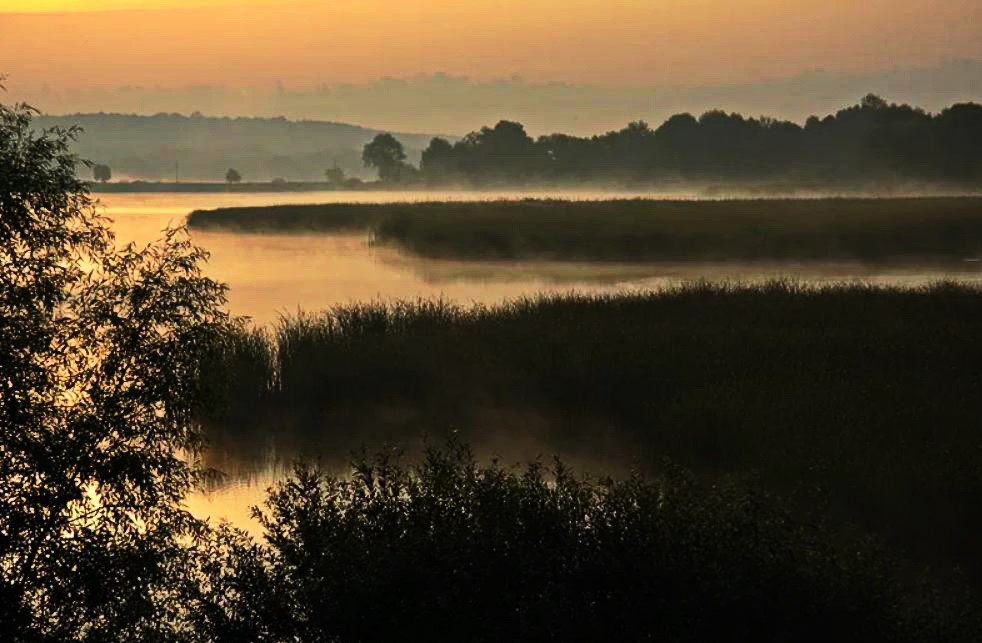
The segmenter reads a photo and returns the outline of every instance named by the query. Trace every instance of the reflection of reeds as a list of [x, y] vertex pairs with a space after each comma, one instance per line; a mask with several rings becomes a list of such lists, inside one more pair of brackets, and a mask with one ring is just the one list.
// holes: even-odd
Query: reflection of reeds
[[982, 526], [982, 439], [978, 431], [982, 402], [978, 365], [982, 362], [982, 290], [975, 286], [944, 284], [908, 290], [854, 285], [809, 289], [790, 282], [755, 286], [693, 284], [664, 292], [614, 296], [563, 296], [521, 300], [497, 308], [465, 307], [444, 301], [358, 304], [323, 313], [284, 318], [271, 334], [251, 330], [229, 343], [215, 372], [227, 401], [225, 415], [209, 421], [214, 434], [225, 440], [265, 439], [272, 431], [279, 441], [345, 452], [362, 444], [414, 440], [423, 432], [458, 429], [474, 443], [494, 436], [499, 444], [527, 440], [574, 457], [608, 457], [613, 451], [648, 469], [666, 455], [699, 472], [752, 474], [774, 488], [823, 490], [840, 519], [859, 522], [927, 559], [957, 560], [982, 581], [982, 554], [962, 536]]
[[954, 198], [747, 200], [711, 201], [664, 201], [640, 200], [584, 201], [543, 200], [366, 204], [338, 204], [241, 208], [193, 212], [188, 219], [191, 228], [262, 232], [332, 232], [342, 230], [367, 230], [375, 243], [393, 245], [420, 256], [468, 259], [549, 259], [591, 261], [863, 261], [878, 262], [947, 261], [962, 262], [982, 256], [982, 198]]

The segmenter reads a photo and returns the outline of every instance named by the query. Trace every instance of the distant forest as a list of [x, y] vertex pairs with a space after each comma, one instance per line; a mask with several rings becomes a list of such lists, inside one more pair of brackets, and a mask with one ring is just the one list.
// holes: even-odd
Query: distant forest
[[84, 129], [76, 149], [80, 156], [110, 168], [115, 180], [190, 181], [224, 181], [231, 167], [244, 183], [321, 181], [334, 186], [344, 185], [344, 177], [366, 179], [376, 170], [382, 183], [397, 186], [509, 187], [567, 185], [750, 187], [785, 189], [832, 189], [933, 186], [967, 188], [982, 188], [982, 104], [959, 103], [934, 113], [904, 104], [893, 104], [871, 93], [856, 105], [824, 117], [812, 116], [802, 124], [766, 117], [749, 117], [720, 110], [708, 111], [697, 117], [688, 113], [675, 114], [655, 129], [643, 121], [632, 122], [622, 129], [585, 138], [558, 133], [533, 138], [521, 123], [504, 120], [461, 137], [390, 133], [340, 123], [260, 118], [218, 118], [164, 114], [153, 116], [98, 114], [40, 117], [36, 126], [80, 124]]
[[806, 185], [857, 186], [884, 183], [913, 182], [982, 187], [982, 105], [971, 103], [956, 104], [935, 115], [907, 105], [890, 104], [878, 96], [868, 95], [859, 104], [823, 118], [812, 116], [804, 125], [763, 117], [755, 119], [714, 109], [697, 118], [687, 113], [675, 115], [655, 129], [639, 120], [620, 130], [587, 138], [556, 134], [531, 138], [520, 123], [504, 121], [471, 133], [455, 143], [436, 137], [422, 153], [419, 171], [403, 163], [404, 171], [378, 166], [375, 147], [385, 134], [367, 147], [365, 161], [377, 166], [381, 177], [434, 183], [500, 184], [587, 182], [669, 183], [674, 182], [779, 182]]

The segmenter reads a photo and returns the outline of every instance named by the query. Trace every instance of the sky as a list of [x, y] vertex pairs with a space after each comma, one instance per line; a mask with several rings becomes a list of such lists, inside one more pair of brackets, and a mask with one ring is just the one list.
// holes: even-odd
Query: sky
[[656, 123], [673, 113], [717, 108], [798, 120], [852, 104], [869, 91], [934, 110], [965, 100], [982, 101], [982, 0], [616, 0], [80, 0], [0, 0], [0, 76], [7, 75], [5, 100], [24, 100], [49, 113], [112, 111], [154, 114], [163, 111], [240, 116], [279, 116], [340, 121], [384, 129], [462, 134], [503, 117], [524, 122], [537, 133], [556, 131], [589, 134], [620, 127], [629, 120], [643, 119]]
[[208, 86], [247, 90], [278, 87], [303, 92], [324, 85], [372, 83], [384, 78], [410, 78], [439, 72], [487, 83], [497, 79], [582, 84], [598, 87], [666, 88], [751, 83], [787, 78], [812, 70], [854, 74], [936, 64], [952, 59], [982, 59], [982, 0], [740, 0], [283, 0], [0, 0], [0, 70], [11, 93], [40, 88], [56, 91], [126, 87], [169, 88]]

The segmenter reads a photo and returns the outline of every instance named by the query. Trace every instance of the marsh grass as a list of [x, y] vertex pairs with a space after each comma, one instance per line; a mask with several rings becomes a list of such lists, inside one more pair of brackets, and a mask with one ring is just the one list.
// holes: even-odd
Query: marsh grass
[[195, 210], [189, 214], [187, 222], [190, 228], [202, 230], [221, 230], [241, 232], [330, 232], [350, 230], [366, 230], [372, 228], [383, 217], [388, 206], [383, 204], [331, 204], [317, 205], [301, 204], [254, 207], [234, 207], [211, 210]]
[[477, 446], [484, 440], [524, 448], [533, 433], [540, 453], [558, 452], [583, 460], [612, 456], [643, 470], [657, 470], [665, 456], [708, 479], [735, 475], [749, 478], [846, 528], [874, 532], [916, 562], [943, 571], [958, 567], [982, 588], [982, 557], [974, 535], [982, 525], [982, 375], [982, 289], [948, 282], [913, 290], [855, 285], [808, 287], [788, 281], [762, 285], [690, 284], [663, 292], [600, 296], [569, 295], [523, 299], [498, 307], [464, 307], [444, 301], [361, 304], [286, 318], [271, 332], [256, 334], [226, 355], [226, 413], [211, 424], [225, 436], [274, 434], [303, 446], [343, 452], [360, 445], [416, 440], [421, 433], [456, 430]]
[[373, 240], [423, 257], [483, 260], [545, 259], [587, 261], [852, 261], [875, 262], [960, 262], [982, 257], [982, 197], [938, 198], [746, 200], [691, 201], [681, 200], [625, 200], [591, 201], [536, 200], [280, 206], [192, 212], [188, 220], [191, 228], [257, 232], [330, 232], [359, 229], [369, 231]]

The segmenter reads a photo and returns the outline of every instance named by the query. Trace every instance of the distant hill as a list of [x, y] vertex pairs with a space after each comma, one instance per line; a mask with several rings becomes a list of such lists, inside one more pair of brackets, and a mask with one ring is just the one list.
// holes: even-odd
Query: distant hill
[[[324, 180], [324, 170], [337, 163], [351, 176], [367, 178], [375, 174], [361, 165], [361, 149], [380, 131], [348, 124], [320, 121], [294, 121], [283, 118], [218, 118], [199, 115], [161, 114], [150, 116], [98, 113], [38, 117], [35, 122], [37, 127], [80, 125], [83, 129], [76, 150], [82, 158], [111, 166], [115, 179], [173, 180], [177, 171], [183, 181], [222, 181], [228, 168], [236, 168], [246, 181], [267, 181], [279, 177], [293, 181]], [[432, 139], [431, 135], [392, 132], [404, 144], [411, 161], [417, 162], [421, 152]]]

